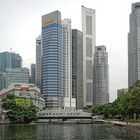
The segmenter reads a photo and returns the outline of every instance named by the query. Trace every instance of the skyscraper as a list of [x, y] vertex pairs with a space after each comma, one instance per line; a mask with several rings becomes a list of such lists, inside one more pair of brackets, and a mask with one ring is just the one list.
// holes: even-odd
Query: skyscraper
[[132, 6], [132, 11], [130, 15], [130, 27], [129, 31], [130, 29], [128, 36], [128, 86], [130, 87], [138, 80], [140, 80], [140, 2], [136, 2], [138, 3], [133, 3]]
[[20, 69], [22, 66], [22, 59], [20, 55], [16, 53], [12, 52], [10, 53], [11, 55], [11, 68], [15, 69], [16, 68]]
[[42, 57], [42, 49], [41, 36], [38, 36], [36, 39], [36, 79], [35, 77], [36, 81], [35, 79], [36, 85], [38, 88], [41, 88], [41, 69], [42, 65], [41, 67]]
[[108, 53], [106, 51], [106, 47], [104, 46], [96, 46], [95, 49], [94, 61], [93, 72], [93, 104], [104, 104], [109, 103], [109, 84], [108, 67]]
[[34, 84], [35, 84], [35, 80], [36, 70], [36, 64], [31, 64], [31, 81], [30, 82]]
[[93, 65], [95, 45], [95, 36], [96, 38], [95, 31], [95, 10], [87, 8], [83, 6], [82, 7], [82, 23], [83, 41], [83, 80], [83, 93], [84, 107], [88, 106], [92, 106], [93, 102]]
[[71, 20], [69, 19], [64, 19], [63, 21], [62, 19], [63, 35], [63, 83], [64, 81], [63, 85], [64, 101], [64, 107], [71, 107], [72, 90], [72, 42], [71, 27]]
[[6, 70], [7, 69], [16, 68], [20, 69], [22, 65], [22, 59], [20, 55], [16, 53], [10, 52], [1, 52], [0, 55], [0, 70], [1, 72], [5, 72]]
[[72, 95], [75, 99], [76, 97], [76, 108], [79, 109], [83, 109], [83, 33], [80, 31], [76, 29], [73, 29], [72, 32]]
[[1, 52], [0, 55], [0, 71], [3, 72], [8, 68], [11, 68], [11, 56], [9, 52]]
[[42, 78], [41, 91], [45, 99], [47, 108], [62, 108], [63, 106], [63, 44], [62, 40], [63, 36], [63, 32], [61, 22], [61, 14], [59, 11], [55, 11], [53, 12], [52, 12], [43, 16], [42, 17]]

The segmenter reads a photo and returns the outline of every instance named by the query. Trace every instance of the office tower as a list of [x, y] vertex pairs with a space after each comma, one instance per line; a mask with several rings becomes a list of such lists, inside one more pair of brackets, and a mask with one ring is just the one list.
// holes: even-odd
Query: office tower
[[34, 84], [35, 84], [35, 80], [36, 70], [36, 64], [31, 64], [31, 81], [30, 82]]
[[9, 52], [1, 52], [0, 55], [0, 71], [3, 72], [8, 68], [11, 68], [11, 56]]
[[130, 29], [128, 36], [128, 87], [130, 87], [138, 80], [140, 80], [140, 2], [136, 2], [138, 3], [133, 3], [132, 6], [132, 11], [130, 15], [130, 26], [129, 31]]
[[108, 53], [106, 51], [106, 47], [104, 46], [96, 46], [95, 49], [94, 59], [93, 74], [93, 104], [104, 104], [109, 103], [109, 84], [108, 67]]
[[83, 93], [84, 107], [88, 106], [92, 106], [93, 102], [93, 62], [94, 58], [95, 44], [95, 10], [87, 8], [83, 6], [82, 7], [82, 23], [83, 41], [83, 80]]
[[73, 29], [72, 32], [72, 95], [75, 99], [76, 97], [76, 108], [79, 109], [83, 109], [83, 36], [82, 32], [76, 29]]
[[13, 69], [18, 68], [19, 70], [22, 66], [22, 59], [20, 55], [16, 53], [12, 52], [10, 52], [11, 56], [11, 68], [15, 68]]
[[21, 68], [22, 63], [22, 59], [20, 55], [12, 52], [1, 52], [0, 55], [0, 70], [1, 72], [5, 72], [7, 70], [5, 69], [14, 68]]
[[41, 91], [45, 99], [47, 108], [62, 108], [63, 106], [63, 41], [63, 32], [61, 22], [61, 14], [59, 11], [55, 11], [53, 12], [42, 16], [42, 70]]
[[39, 88], [41, 88], [41, 69], [42, 65], [41, 67], [42, 55], [42, 46], [41, 39], [41, 35], [37, 37], [36, 40], [36, 78], [35, 83], [36, 81], [36, 86]]
[[6, 71], [2, 73], [5, 80], [5, 87], [7, 87], [12, 84], [17, 83], [29, 83], [29, 69], [27, 68], [23, 68], [19, 69], [6, 69]]
[[62, 20], [63, 36], [63, 83], [64, 81], [63, 85], [64, 101], [64, 108], [67, 107], [71, 107], [72, 90], [72, 42], [71, 27], [71, 20], [69, 19], [65, 19], [63, 20]]

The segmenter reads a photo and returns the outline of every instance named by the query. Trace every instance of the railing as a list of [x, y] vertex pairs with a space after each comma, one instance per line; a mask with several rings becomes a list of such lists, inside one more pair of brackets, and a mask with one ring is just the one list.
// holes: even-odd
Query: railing
[[42, 110], [44, 111], [40, 111], [38, 114], [38, 117], [41, 118], [92, 118], [90, 113], [85, 112], [76, 110], [68, 110], [70, 111], [66, 110]]

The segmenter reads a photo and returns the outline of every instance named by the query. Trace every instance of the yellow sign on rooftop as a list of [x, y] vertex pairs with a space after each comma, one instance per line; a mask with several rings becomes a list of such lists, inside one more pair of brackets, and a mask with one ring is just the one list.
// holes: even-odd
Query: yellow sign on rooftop
[[47, 25], [53, 23], [53, 19], [42, 19], [42, 23], [43, 25]]

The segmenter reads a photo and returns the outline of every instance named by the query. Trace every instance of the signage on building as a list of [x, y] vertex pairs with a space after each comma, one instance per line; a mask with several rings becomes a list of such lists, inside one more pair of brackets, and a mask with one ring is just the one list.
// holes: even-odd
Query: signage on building
[[47, 25], [53, 23], [53, 19], [42, 19], [42, 23], [43, 25]]
[[23, 87], [19, 89], [21, 90], [19, 91], [25, 92], [29, 91], [29, 88], [27, 87]]

